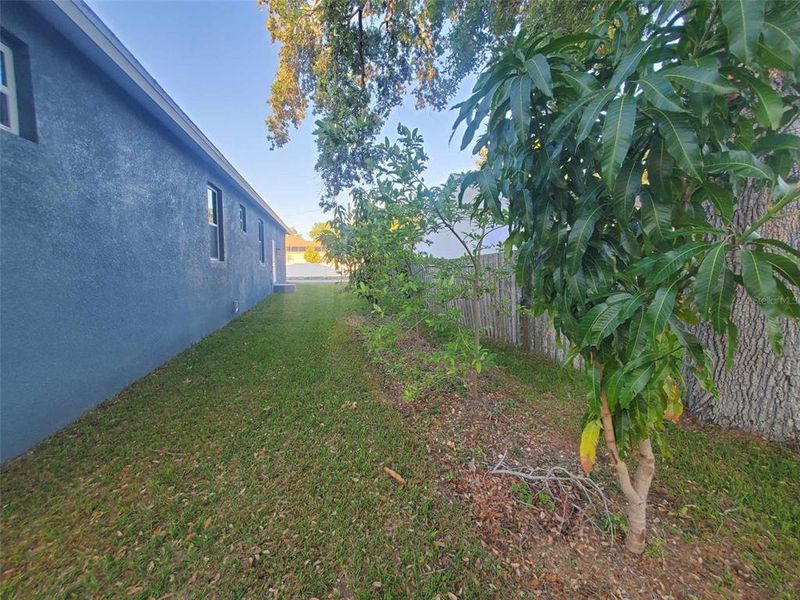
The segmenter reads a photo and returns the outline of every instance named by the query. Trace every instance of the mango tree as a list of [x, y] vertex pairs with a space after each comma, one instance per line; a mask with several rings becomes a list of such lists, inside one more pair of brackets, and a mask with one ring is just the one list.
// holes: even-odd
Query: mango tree
[[[715, 394], [708, 353], [691, 330], [702, 321], [727, 337], [732, 356], [739, 333], [730, 318], [731, 300], [741, 285], [767, 318], [767, 332], [775, 352], [782, 352], [780, 320], [800, 318], [796, 294], [800, 281], [800, 251], [760, 233], [763, 225], [796, 205], [799, 187], [792, 169], [800, 157], [800, 138], [787, 132], [798, 117], [798, 94], [800, 10], [796, 2], [752, 0], [701, 1], [688, 7], [676, 0], [622, 0], [609, 4], [586, 33], [554, 37], [521, 30], [513, 45], [481, 74], [470, 97], [460, 105], [456, 125], [466, 124], [462, 148], [475, 141], [474, 152], [486, 151], [486, 163], [466, 178], [463, 186], [478, 185], [487, 210], [499, 211], [502, 197], [508, 201], [509, 247], [519, 251], [519, 276], [531, 282], [534, 308], [550, 314], [557, 330], [569, 340], [572, 358], [580, 355], [590, 385], [579, 452], [585, 471], [592, 469], [601, 432], [627, 503], [627, 548], [636, 554], [645, 550], [646, 503], [656, 464], [650, 441], [658, 441], [666, 419], [679, 419], [686, 372]], [[736, 199], [746, 189], [771, 195], [768, 208], [742, 228], [731, 221]], [[634, 473], [627, 463], [631, 454], [639, 462]]]

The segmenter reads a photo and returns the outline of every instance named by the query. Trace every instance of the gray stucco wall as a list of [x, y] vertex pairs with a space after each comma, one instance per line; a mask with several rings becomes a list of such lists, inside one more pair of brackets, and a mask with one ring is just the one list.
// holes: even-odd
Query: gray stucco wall
[[[284, 230], [209, 159], [190, 149], [151, 117], [24, 5], [4, 2], [1, 26], [28, 45], [38, 143], [0, 131], [0, 457], [4, 460], [22, 452], [234, 317], [234, 300], [245, 311], [272, 291], [271, 239], [278, 249], [278, 281], [285, 280]], [[223, 191], [225, 261], [211, 261], [206, 213], [207, 181]], [[265, 222], [266, 263], [260, 263], [257, 237], [257, 218]], [[239, 230], [239, 203], [247, 207], [248, 231]]]

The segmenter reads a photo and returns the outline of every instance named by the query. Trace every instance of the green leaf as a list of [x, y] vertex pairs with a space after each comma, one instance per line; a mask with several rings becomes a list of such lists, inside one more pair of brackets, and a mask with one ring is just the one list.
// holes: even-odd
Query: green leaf
[[673, 311], [676, 299], [677, 281], [671, 284], [667, 287], [662, 287], [657, 290], [653, 301], [647, 310], [649, 323], [648, 328], [649, 337], [652, 342], [655, 342], [658, 336], [663, 330], [667, 322]]
[[631, 143], [636, 114], [636, 99], [632, 96], [623, 96], [613, 101], [609, 106], [604, 122], [602, 144], [602, 155], [603, 175], [608, 189], [613, 190], [616, 179]]
[[735, 283], [733, 274], [726, 268], [722, 275], [722, 279], [719, 286], [715, 292], [712, 302], [710, 314], [710, 320], [713, 328], [718, 332], [724, 331], [730, 321], [730, 311], [733, 300], [735, 289]]
[[765, 154], [782, 150], [787, 150], [800, 153], [800, 136], [787, 133], [770, 133], [756, 140], [751, 147], [751, 151], [755, 154]]
[[689, 331], [683, 323], [682, 323], [673, 315], [668, 320], [670, 328], [677, 338], [681, 346], [688, 352], [691, 359], [695, 366], [705, 367], [706, 365], [710, 365], [709, 357], [696, 335]]
[[[759, 57], [759, 62], [765, 67], [769, 69], [775, 68], [781, 71], [793, 71], [796, 60], [788, 50], [777, 48], [767, 43], [762, 39], [758, 43]], [[764, 33], [766, 38], [768, 29], [765, 29]]]
[[482, 169], [477, 172], [477, 180], [479, 185], [479, 189], [487, 205], [496, 213], [499, 211], [499, 196], [497, 187], [497, 183], [492, 173], [486, 169]]
[[651, 141], [651, 145], [647, 159], [647, 173], [649, 184], [648, 188], [655, 197], [672, 197], [673, 192], [674, 180], [672, 176], [675, 169], [675, 162], [666, 149], [666, 145], [660, 136], [654, 136]]
[[[604, 303], [595, 307], [587, 313], [587, 318], [586, 322], [581, 321], [581, 329], [586, 331], [582, 344], [584, 346], [598, 346], [600, 342], [613, 332], [619, 325], [619, 321], [618, 317], [624, 306], [623, 302], [609, 305]], [[602, 307], [602, 309], [595, 312], [598, 307]]]
[[738, 327], [731, 321], [729, 321], [727, 327], [727, 342], [725, 366], [728, 370], [733, 366], [736, 354], [738, 350]]
[[557, 73], [557, 77], [561, 77], [565, 82], [571, 86], [582, 96], [584, 96], [596, 91], [599, 89], [599, 84], [594, 76], [588, 73], [573, 71], [562, 71]]
[[571, 46], [579, 46], [588, 41], [598, 40], [602, 39], [597, 35], [586, 32], [580, 32], [582, 33], [570, 34], [561, 36], [555, 38], [546, 45], [540, 48], [541, 53], [546, 55], [560, 51]]
[[594, 227], [598, 220], [601, 214], [601, 206], [597, 205], [586, 214], [578, 218], [570, 231], [567, 243], [567, 258], [568, 270], [570, 274], [574, 274], [578, 271], [590, 239], [594, 231]]
[[543, 93], [549, 97], [553, 97], [552, 80], [551, 73], [549, 64], [546, 58], [541, 54], [537, 54], [525, 62], [526, 69], [535, 86]]
[[767, 165], [755, 157], [752, 153], [742, 150], [732, 150], [706, 156], [706, 168], [710, 173], [731, 172], [742, 177], [770, 180], [774, 180], [774, 173]]
[[671, 209], [669, 205], [663, 203], [657, 202], [652, 195], [642, 190], [641, 199], [642, 228], [647, 235], [655, 240], [663, 239], [671, 230]]
[[703, 187], [699, 188], [697, 192], [700, 196], [702, 200], [707, 200], [715, 207], [717, 212], [726, 224], [730, 224], [733, 216], [734, 206], [734, 201], [733, 194], [728, 189], [711, 182], [705, 182]]
[[590, 94], [580, 97], [571, 103], [562, 110], [557, 118], [550, 127], [547, 136], [548, 141], [555, 140], [565, 125], [567, 124], [580, 113], [582, 108], [589, 102], [593, 100], [596, 94]]
[[780, 313], [793, 319], [800, 319], [800, 304], [797, 299], [797, 298], [780, 279], [776, 279], [776, 284], [779, 295], [779, 303], [777, 304], [777, 308]]
[[764, 26], [765, 5], [763, 0], [721, 0], [722, 20], [728, 33], [728, 47], [732, 53], [746, 63], [751, 63], [755, 57], [759, 36]]
[[706, 66], [679, 65], [666, 68], [659, 71], [668, 81], [681, 86], [692, 92], [703, 93], [709, 93], [715, 95], [726, 95], [737, 91], [719, 72], [717, 68]]
[[634, 208], [635, 198], [642, 186], [643, 165], [640, 160], [628, 160], [623, 165], [619, 175], [616, 179], [613, 192], [614, 206], [614, 213], [621, 222], [626, 223], [630, 220]]
[[720, 289], [726, 265], [726, 258], [728, 247], [726, 243], [718, 243], [707, 252], [698, 270], [694, 285], [695, 300], [702, 317], [707, 320], [710, 318], [715, 293]]
[[702, 164], [700, 149], [695, 132], [691, 126], [691, 122], [686, 115], [667, 112], [659, 109], [652, 109], [654, 119], [665, 142], [667, 151], [688, 174], [695, 179], [702, 180], [701, 168]]
[[509, 92], [510, 96], [512, 118], [518, 138], [522, 141], [528, 139], [528, 131], [531, 119], [531, 81], [529, 77], [525, 76], [521, 76], [514, 79], [511, 84]]
[[781, 300], [771, 266], [768, 262], [747, 248], [743, 248], [740, 252], [742, 267], [742, 275], [744, 286], [750, 296], [764, 313], [769, 316], [778, 316], [781, 312], [778, 306]]
[[643, 391], [652, 376], [654, 370], [652, 365], [643, 366], [633, 371], [626, 378], [626, 386], [629, 392], [624, 399], [621, 399], [620, 406], [626, 408], [637, 394]]
[[636, 356], [642, 344], [646, 339], [649, 323], [646, 310], [640, 308], [635, 312], [628, 328], [627, 340], [628, 358], [630, 359]]
[[587, 138], [601, 113], [611, 99], [616, 95], [617, 91], [613, 89], [608, 89], [598, 93], [598, 95], [585, 109], [579, 124], [578, 130], [578, 134], [576, 138], [576, 144], [580, 144], [583, 140]]
[[784, 108], [780, 95], [766, 83], [752, 76], [743, 69], [737, 68], [732, 70], [736, 77], [748, 85], [754, 93], [756, 98], [755, 114], [759, 124], [763, 127], [775, 130], [779, 128], [781, 123]]
[[653, 288], [665, 280], [671, 275], [682, 268], [689, 260], [704, 250], [710, 245], [706, 242], [690, 242], [681, 247], [670, 251], [660, 258], [656, 267], [648, 276], [646, 283], [647, 287]]
[[763, 251], [756, 249], [751, 250], [759, 259], [768, 263], [773, 267], [773, 271], [776, 272], [793, 286], [800, 288], [800, 268], [797, 261], [783, 255]]
[[766, 328], [768, 337], [773, 353], [778, 356], [783, 356], [784, 334], [780, 322], [776, 317], [770, 316], [766, 320]]
[[764, 25], [764, 37], [771, 46], [781, 50], [787, 50], [797, 60], [800, 55], [800, 21], [796, 18], [793, 20], [782, 19], [778, 16], [771, 16], [766, 21]]
[[632, 49], [621, 58], [607, 87], [614, 89], [618, 88], [628, 76], [636, 70], [642, 58], [650, 46], [651, 40], [641, 40]]
[[684, 112], [681, 100], [668, 80], [659, 72], [654, 72], [641, 79], [637, 82], [641, 88], [644, 96], [655, 108], [673, 112]]
[[780, 240], [768, 238], [759, 238], [752, 240], [751, 244], [756, 245], [765, 245], [774, 247], [782, 250], [793, 256], [798, 260], [800, 260], [800, 250], [799, 250]]

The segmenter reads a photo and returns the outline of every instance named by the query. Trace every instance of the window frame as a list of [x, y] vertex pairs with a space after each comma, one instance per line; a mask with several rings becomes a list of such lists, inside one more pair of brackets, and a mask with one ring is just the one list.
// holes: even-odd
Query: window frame
[[239, 206], [239, 220], [240, 230], [245, 233], [247, 232], [247, 210], [245, 205], [240, 203]]
[[7, 126], [0, 122], [0, 129], [7, 131], [15, 135], [19, 135], [19, 123], [18, 102], [16, 84], [16, 76], [14, 66], [14, 55], [13, 50], [6, 44], [0, 41], [0, 50], [3, 54], [3, 63], [2, 67], [6, 77], [5, 85], [0, 78], [0, 93], [6, 94], [9, 117], [9, 125]]
[[[222, 194], [220, 189], [210, 183], [207, 183], [207, 202], [206, 206], [207, 218], [207, 225], [216, 230], [215, 236], [217, 241], [217, 251], [216, 256], [212, 253], [213, 247], [209, 247], [210, 259], [213, 261], [223, 262], [225, 258], [224, 241], [224, 217], [222, 203]], [[213, 207], [213, 214], [215, 221], [211, 221], [211, 213], [207, 210]], [[213, 196], [213, 205], [211, 198]]]
[[265, 238], [264, 223], [263, 219], [259, 218], [258, 221], [258, 233], [259, 255], [259, 262], [265, 265]]

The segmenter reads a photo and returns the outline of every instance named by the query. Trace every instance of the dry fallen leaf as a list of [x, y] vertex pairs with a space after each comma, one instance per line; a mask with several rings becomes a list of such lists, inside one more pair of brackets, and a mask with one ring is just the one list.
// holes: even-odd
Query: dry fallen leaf
[[395, 471], [388, 467], [384, 467], [384, 471], [395, 480], [402, 485], [403, 484], [405, 484], [405, 479], [399, 474]]

